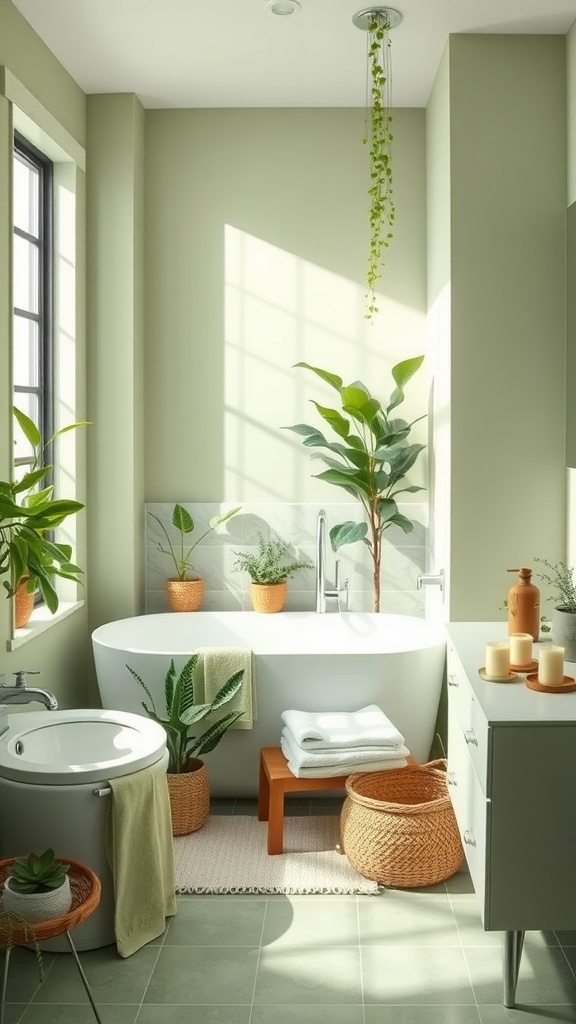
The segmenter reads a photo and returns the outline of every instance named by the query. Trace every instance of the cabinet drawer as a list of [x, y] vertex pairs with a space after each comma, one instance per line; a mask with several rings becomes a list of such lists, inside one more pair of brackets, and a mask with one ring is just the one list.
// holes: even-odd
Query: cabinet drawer
[[477, 776], [473, 763], [470, 750], [453, 709], [449, 713], [448, 769], [447, 774], [448, 791], [452, 802], [474, 888], [481, 905], [482, 918], [484, 919], [485, 877], [486, 875], [486, 842], [488, 803]]
[[488, 723], [474, 695], [468, 679], [455, 653], [449, 651], [448, 662], [448, 698], [450, 710], [460, 727], [483, 792], [487, 795], [488, 739]]

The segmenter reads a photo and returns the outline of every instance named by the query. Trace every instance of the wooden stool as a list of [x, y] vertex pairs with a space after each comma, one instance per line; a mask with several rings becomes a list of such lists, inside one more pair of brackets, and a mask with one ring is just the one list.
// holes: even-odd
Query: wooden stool
[[265, 747], [260, 750], [260, 764], [258, 806], [258, 820], [268, 821], [267, 850], [269, 855], [279, 854], [283, 852], [284, 795], [288, 792], [334, 789], [344, 789], [346, 780], [349, 774], [318, 778], [301, 778], [294, 776], [288, 767], [286, 759], [279, 747]]

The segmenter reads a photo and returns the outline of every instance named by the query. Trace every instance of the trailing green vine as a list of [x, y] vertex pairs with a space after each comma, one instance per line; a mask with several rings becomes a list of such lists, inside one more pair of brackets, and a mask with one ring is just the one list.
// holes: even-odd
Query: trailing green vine
[[362, 141], [370, 148], [370, 185], [368, 192], [370, 199], [369, 221], [370, 235], [365, 319], [371, 320], [378, 311], [375, 291], [383, 265], [383, 254], [393, 236], [391, 229], [395, 218], [395, 205], [393, 200], [391, 154], [391, 147], [393, 139], [391, 128], [392, 117], [389, 102], [389, 75], [387, 71], [387, 56], [390, 45], [388, 33], [389, 23], [385, 14], [374, 12], [368, 21], [368, 67], [366, 117], [366, 134]]

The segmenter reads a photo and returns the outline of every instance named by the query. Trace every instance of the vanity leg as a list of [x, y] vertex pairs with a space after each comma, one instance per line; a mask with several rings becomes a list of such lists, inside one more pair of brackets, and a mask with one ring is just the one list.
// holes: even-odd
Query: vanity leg
[[504, 992], [503, 1005], [507, 1008], [514, 1008], [516, 991], [525, 934], [525, 931], [506, 931], [503, 935], [503, 988]]

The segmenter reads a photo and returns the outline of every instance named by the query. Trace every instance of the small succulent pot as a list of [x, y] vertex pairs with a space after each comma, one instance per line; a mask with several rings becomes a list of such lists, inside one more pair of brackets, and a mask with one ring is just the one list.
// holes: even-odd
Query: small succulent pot
[[60, 887], [43, 892], [25, 893], [17, 892], [11, 888], [11, 879], [9, 875], [4, 884], [3, 899], [4, 909], [17, 915], [26, 922], [33, 924], [61, 917], [69, 912], [72, 902], [72, 894], [68, 875]]

